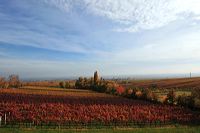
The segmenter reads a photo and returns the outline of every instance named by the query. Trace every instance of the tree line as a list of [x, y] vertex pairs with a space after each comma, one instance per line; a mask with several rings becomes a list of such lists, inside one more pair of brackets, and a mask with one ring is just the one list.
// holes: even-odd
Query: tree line
[[106, 93], [114, 95], [122, 96], [126, 98], [135, 99], [139, 99], [148, 101], [156, 103], [160, 103], [164, 104], [181, 106], [191, 108], [193, 109], [196, 108], [195, 105], [195, 99], [200, 99], [200, 90], [198, 89], [194, 89], [192, 90], [192, 94], [189, 96], [185, 95], [181, 95], [177, 97], [175, 92], [174, 89], [169, 90], [166, 97], [161, 102], [157, 93], [155, 93], [156, 87], [154, 87], [154, 91], [153, 92], [152, 88], [125, 88], [114, 81], [110, 80], [104, 80], [104, 79], [99, 77], [97, 70], [94, 74], [94, 77], [88, 78], [84, 77], [80, 77], [76, 80], [75, 85], [74, 87], [78, 89], [88, 89], [99, 92], [104, 93]]

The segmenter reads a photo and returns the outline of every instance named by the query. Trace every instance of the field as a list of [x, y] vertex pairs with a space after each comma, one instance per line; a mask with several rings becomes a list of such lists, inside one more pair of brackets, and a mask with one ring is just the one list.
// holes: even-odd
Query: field
[[[52, 86], [48, 86], [48, 82], [46, 80], [44, 87], [34, 86], [35, 82], [29, 86], [24, 86], [17, 89], [12, 88], [6, 89], [0, 89], [0, 115], [1, 119], [0, 126], [0, 132], [9, 133], [17, 132], [28, 133], [37, 132], [41, 133], [68, 132], [93, 132], [91, 133], [108, 132], [124, 133], [133, 132], [139, 133], [148, 132], [159, 132], [163, 133], [170, 132], [200, 132], [199, 124], [200, 122], [200, 112], [191, 110], [180, 106], [175, 106], [159, 103], [155, 103], [148, 101], [136, 99], [130, 99], [119, 96], [102, 93], [84, 89], [67, 89], [55, 87], [53, 85], [58, 83], [51, 82]], [[180, 95], [191, 95], [191, 91], [194, 86], [190, 83], [198, 82], [199, 78], [195, 78], [191, 79], [178, 79], [156, 80], [147, 80], [129, 81], [128, 83], [118, 82], [121, 86], [126, 86], [126, 88], [133, 87], [143, 88], [148, 87], [152, 89], [152, 91], [158, 95], [160, 100], [165, 97], [171, 88], [165, 86], [166, 84], [173, 88], [177, 97]], [[185, 84], [181, 88], [180, 84]], [[152, 88], [152, 86], [160, 88]], [[185, 85], [189, 88], [184, 88]]]
[[[176, 123], [183, 124], [194, 123], [198, 123], [200, 120], [200, 113], [191, 111], [191, 110], [180, 107], [167, 105], [157, 104], [151, 103], [147, 101], [137, 100], [132, 100], [121, 97], [109, 95], [107, 94], [94, 92], [89, 90], [69, 89], [69, 90], [57, 88], [39, 87], [24, 87], [20, 89], [0, 89], [0, 112], [2, 119], [1, 126], [10, 127], [26, 127], [30, 128], [39, 126], [39, 127], [43, 128], [48, 126], [54, 128], [54, 127], [65, 128], [88, 128], [95, 127], [99, 128], [104, 127], [142, 127], [151, 126], [151, 127], [168, 125]], [[6, 113], [6, 119], [4, 118]]]
[[[183, 95], [187, 96], [191, 96], [192, 92], [194, 89], [199, 90], [200, 86], [200, 78], [198, 77], [194, 77], [196, 78], [181, 78], [163, 79], [155, 79], [137, 80], [126, 80], [118, 81], [119, 84], [126, 88], [137, 88], [139, 89], [144, 88], [148, 88], [152, 90], [158, 97], [158, 101], [163, 102], [169, 92], [169, 91], [173, 90], [175, 93], [176, 98], [179, 96], [183, 96]], [[195, 99], [195, 106], [199, 108], [200, 108], [200, 99]]]
[[166, 79], [154, 79], [138, 80], [133, 80], [123, 81], [119, 81], [120, 84], [126, 87], [130, 87], [147, 88], [155, 88], [170, 89], [175, 88], [173, 89], [190, 90], [194, 88], [200, 88], [200, 78], [198, 77], [194, 78], [182, 78]]

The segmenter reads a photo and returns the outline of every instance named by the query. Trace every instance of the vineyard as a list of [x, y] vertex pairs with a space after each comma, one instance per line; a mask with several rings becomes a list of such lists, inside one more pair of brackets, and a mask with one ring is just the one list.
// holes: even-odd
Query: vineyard
[[33, 94], [30, 88], [28, 89], [4, 89], [0, 90], [0, 115], [2, 119], [1, 126], [11, 125], [15, 125], [21, 123], [28, 123], [32, 126], [36, 126], [44, 124], [47, 125], [57, 125], [55, 126], [75, 124], [74, 125], [97, 123], [104, 125], [113, 125], [117, 123], [121, 125], [127, 125], [130, 123], [144, 124], [146, 123], [150, 124], [157, 123], [161, 124], [170, 123], [178, 123], [182, 124], [197, 123], [200, 121], [200, 113], [191, 111], [191, 110], [182, 107], [166, 105], [159, 104], [155, 104], [150, 102], [139, 100], [132, 100], [120, 97], [108, 95], [109, 94], [98, 93], [90, 91], [78, 91], [70, 90], [73, 92], [61, 90], [55, 91], [57, 90], [47, 91], [38, 89]]
[[171, 88], [185, 90], [190, 90], [194, 88], [200, 88], [200, 83], [199, 85], [200, 79], [199, 77], [194, 77], [196, 78], [183, 78], [161, 79], [154, 79], [138, 80], [119, 81], [117, 82], [127, 88], [131, 87], [146, 88], [154, 88], [171, 89]]

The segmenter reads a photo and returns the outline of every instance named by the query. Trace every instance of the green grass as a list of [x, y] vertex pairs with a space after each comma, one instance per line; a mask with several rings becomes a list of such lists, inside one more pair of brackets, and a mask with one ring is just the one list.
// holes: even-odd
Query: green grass
[[4, 128], [0, 128], [0, 133], [134, 133], [132, 132], [137, 133], [200, 133], [200, 126], [196, 127], [174, 127], [156, 128], [143, 128], [125, 129], [126, 128], [122, 129], [61, 129], [63, 130], [55, 129], [50, 129], [46, 130], [42, 129], [22, 129]]

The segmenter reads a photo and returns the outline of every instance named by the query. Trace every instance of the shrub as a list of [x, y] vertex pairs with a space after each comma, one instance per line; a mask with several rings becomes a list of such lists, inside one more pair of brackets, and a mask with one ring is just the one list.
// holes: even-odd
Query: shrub
[[158, 102], [158, 95], [156, 93], [152, 92], [148, 95], [147, 100], [148, 100], [156, 102]]
[[60, 83], [59, 81], [59, 85], [61, 88], [65, 88], [65, 83], [66, 82], [62, 81]]
[[144, 100], [150, 99], [149, 98], [151, 94], [151, 90], [147, 88], [143, 89], [142, 90], [142, 94], [141, 98]]
[[6, 81], [4, 77], [0, 77], [0, 88], [4, 88], [5, 87]]
[[104, 84], [103, 82], [105, 89], [106, 94], [107, 93], [114, 94], [116, 93], [116, 89], [114, 88], [117, 88], [117, 84], [115, 82], [109, 81], [104, 81]]
[[169, 93], [167, 95], [167, 97], [165, 103], [172, 105], [175, 103], [175, 95], [174, 90], [173, 90], [169, 91]]
[[136, 88], [133, 89], [131, 88], [127, 89], [126, 90], [124, 96], [128, 98], [136, 99], [137, 98], [136, 94], [137, 90]]
[[79, 89], [83, 89], [84, 85], [84, 78], [83, 77], [79, 77], [79, 79], [77, 81], [76, 79], [75, 86], [78, 90]]
[[158, 101], [158, 96], [154, 93], [150, 90], [152, 89], [144, 88], [146, 89], [143, 89], [141, 93], [142, 93], [141, 99], [142, 98], [143, 100], [154, 101]]
[[116, 94], [116, 89], [114, 88], [112, 88], [110, 92], [110, 94], [114, 94], [112, 95]]
[[106, 88], [105, 85], [92, 85], [92, 90], [99, 92], [106, 92]]
[[118, 86], [116, 89], [116, 91], [117, 95], [121, 95], [125, 93], [125, 88], [121, 86]]
[[194, 88], [192, 90], [192, 96], [195, 98], [200, 99], [200, 89]]
[[137, 98], [140, 98], [138, 99], [142, 98], [142, 94], [143, 96], [142, 91], [138, 90], [137, 90], [135, 94]]
[[177, 104], [185, 107], [192, 108], [194, 107], [194, 102], [195, 104], [194, 97], [190, 96], [182, 95], [183, 96], [179, 96], [177, 99]]
[[133, 89], [129, 88], [130, 89], [126, 89], [124, 96], [128, 98], [131, 98], [132, 92], [133, 94]]

